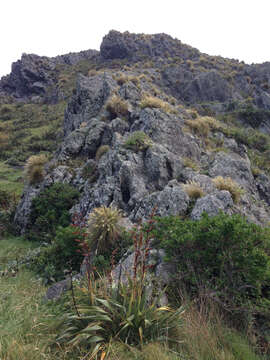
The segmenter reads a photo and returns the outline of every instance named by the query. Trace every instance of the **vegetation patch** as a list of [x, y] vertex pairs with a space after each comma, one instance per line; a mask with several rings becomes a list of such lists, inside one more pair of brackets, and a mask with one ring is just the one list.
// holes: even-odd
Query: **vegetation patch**
[[33, 199], [30, 217], [30, 227], [27, 232], [27, 237], [33, 241], [45, 241], [50, 243], [55, 235], [55, 231], [59, 225], [65, 227], [69, 225], [71, 221], [71, 217], [69, 211], [71, 207], [75, 204], [79, 197], [79, 192], [69, 184], [56, 183], [51, 186], [40, 193], [37, 197]]
[[148, 135], [146, 134], [142, 131], [136, 131], [132, 133], [131, 134], [128, 138], [124, 144], [124, 147], [136, 151], [142, 151], [152, 146], [152, 142]]
[[111, 117], [111, 119], [113, 119], [117, 117], [123, 117], [125, 118], [128, 114], [128, 105], [126, 101], [124, 100], [119, 96], [115, 94], [108, 100], [108, 101], [106, 105], [106, 110], [110, 113]]
[[223, 178], [225, 177], [219, 176], [212, 180], [216, 187], [220, 190], [225, 190], [229, 191], [231, 195], [233, 200], [235, 204], [239, 203], [241, 196], [244, 192], [244, 190], [233, 180], [229, 177]]
[[39, 155], [32, 155], [27, 161], [25, 167], [25, 176], [30, 185], [34, 185], [41, 182], [44, 178], [45, 174], [44, 166], [47, 161], [47, 157], [43, 154]]
[[168, 103], [157, 97], [154, 97], [150, 95], [144, 95], [141, 100], [140, 105], [141, 108], [143, 109], [148, 107], [149, 108], [157, 108], [161, 109], [165, 112], [167, 113], [171, 113], [174, 112], [172, 106]]
[[97, 160], [95, 161], [99, 161], [102, 156], [109, 151], [110, 147], [107, 145], [103, 145], [99, 147], [96, 153], [95, 159]]
[[188, 195], [191, 199], [195, 200], [204, 196], [205, 194], [205, 193], [201, 186], [197, 183], [193, 181], [191, 181], [188, 183], [183, 185], [184, 190]]
[[[210, 217], [205, 214], [200, 221], [182, 220], [178, 217], [157, 218], [157, 224], [152, 234], [159, 242], [159, 246], [165, 249], [167, 256], [167, 260], [174, 264], [177, 270], [175, 281], [179, 280], [179, 286], [184, 285], [189, 294], [195, 297], [202, 295], [206, 298], [214, 300], [226, 312], [234, 312], [235, 321], [238, 317], [253, 313], [269, 314], [270, 256], [270, 231], [248, 222], [239, 215], [230, 215], [220, 214], [214, 217]], [[245, 325], [242, 317], [243, 322], [241, 326]]]

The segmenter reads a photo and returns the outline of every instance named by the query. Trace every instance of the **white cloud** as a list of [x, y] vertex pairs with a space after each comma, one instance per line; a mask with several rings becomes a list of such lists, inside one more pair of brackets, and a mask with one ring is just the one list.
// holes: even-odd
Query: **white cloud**
[[116, 0], [45, 0], [1, 0], [0, 7], [1, 16], [0, 27], [1, 39], [0, 76], [10, 72], [11, 62], [20, 58], [23, 52], [50, 56], [54, 56], [73, 51], [78, 51], [88, 49], [98, 49], [103, 36], [111, 29], [142, 33], [154, 33], [163, 32], [178, 38], [183, 42], [193, 46], [206, 53], [239, 59], [251, 63], [270, 61], [270, 48], [268, 44], [269, 24], [268, 17], [270, 5], [267, 0], [252, 1], [248, 0], [169, 0], [165, 1], [151, 0], [136, 0], [132, 1]]

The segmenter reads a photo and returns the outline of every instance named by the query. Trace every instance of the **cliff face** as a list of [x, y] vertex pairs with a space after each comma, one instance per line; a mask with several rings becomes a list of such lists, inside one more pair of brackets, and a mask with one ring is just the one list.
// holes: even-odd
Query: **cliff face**
[[[147, 217], [155, 205], [159, 215], [176, 214], [198, 219], [204, 210], [212, 216], [222, 210], [228, 213], [239, 212], [249, 217], [251, 221], [264, 224], [270, 221], [270, 187], [269, 170], [270, 157], [270, 63], [247, 65], [238, 61], [208, 56], [164, 34], [152, 35], [138, 35], [113, 31], [103, 38], [100, 53], [92, 52], [80, 53], [91, 66], [85, 75], [80, 74], [77, 79], [76, 89], [69, 100], [64, 119], [64, 139], [47, 168], [47, 173], [42, 183], [35, 186], [26, 186], [23, 196], [16, 213], [16, 223], [22, 232], [29, 226], [28, 219], [32, 199], [44, 188], [55, 182], [69, 182], [81, 191], [80, 202], [71, 210], [86, 216], [96, 207], [113, 205], [121, 208], [133, 222]], [[22, 60], [14, 65], [10, 76], [1, 80], [1, 91], [15, 97], [27, 99], [34, 95], [46, 98], [47, 89], [57, 82], [54, 77], [54, 65], [62, 61], [72, 69], [80, 54], [50, 59], [24, 55]], [[224, 179], [231, 178], [241, 200], [236, 201], [233, 192], [212, 181], [219, 176]], [[203, 191], [197, 199], [188, 189], [188, 185], [194, 185]]]
[[67, 65], [72, 66], [83, 60], [89, 60], [98, 52], [94, 50], [89, 50], [78, 53], [70, 53], [52, 58], [39, 56], [34, 54], [23, 54], [20, 60], [12, 64], [12, 69], [11, 73], [0, 80], [0, 95], [5, 96], [10, 96], [16, 100], [26, 101], [35, 99], [35, 97], [46, 97], [47, 90], [51, 87], [56, 87], [57, 83], [57, 65]]

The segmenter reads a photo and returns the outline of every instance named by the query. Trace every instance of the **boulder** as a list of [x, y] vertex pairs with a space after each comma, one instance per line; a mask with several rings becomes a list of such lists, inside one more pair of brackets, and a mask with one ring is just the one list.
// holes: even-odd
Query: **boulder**
[[218, 215], [219, 211], [222, 211], [230, 214], [233, 207], [233, 201], [231, 195], [228, 191], [222, 191], [218, 191], [212, 194], [209, 194], [197, 200], [193, 209], [191, 213], [191, 219], [194, 220], [199, 220], [204, 212], [208, 214], [209, 216], [213, 216]]

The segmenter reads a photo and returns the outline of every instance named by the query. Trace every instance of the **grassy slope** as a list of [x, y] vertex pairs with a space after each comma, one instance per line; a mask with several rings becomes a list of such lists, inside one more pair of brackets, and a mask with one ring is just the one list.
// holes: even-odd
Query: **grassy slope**
[[[56, 329], [48, 326], [48, 320], [61, 312], [61, 304], [42, 304], [42, 298], [46, 290], [34, 276], [33, 274], [25, 270], [20, 270], [16, 276], [6, 276], [1, 278], [0, 285], [0, 359], [5, 360], [17, 360], [64, 359], [69, 360], [82, 359], [85, 352], [79, 349], [59, 348], [50, 349], [48, 346]], [[117, 343], [113, 343], [108, 359], [113, 360], [174, 360], [178, 359], [209, 360], [258, 360], [262, 359], [254, 354], [242, 336], [225, 328], [222, 324], [220, 318], [215, 311], [205, 312], [201, 308], [199, 311], [192, 306], [187, 305], [183, 325], [177, 337], [180, 342], [177, 352], [172, 352], [158, 344], [147, 344], [140, 350]], [[0, 260], [3, 269], [8, 262], [26, 253], [34, 245], [19, 238], [11, 238], [0, 241]]]

